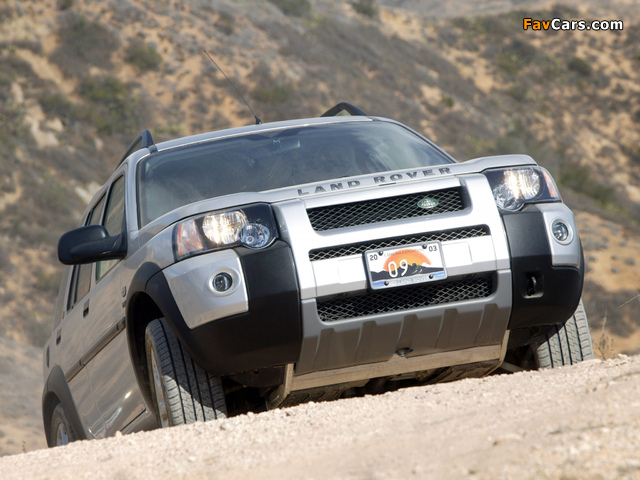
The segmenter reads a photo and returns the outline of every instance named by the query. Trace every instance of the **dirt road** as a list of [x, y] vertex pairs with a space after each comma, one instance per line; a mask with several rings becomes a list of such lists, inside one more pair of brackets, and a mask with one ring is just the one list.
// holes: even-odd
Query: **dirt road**
[[577, 366], [539, 372], [527, 372], [403, 390], [392, 393], [302, 406], [253, 415], [102, 440], [85, 441], [63, 447], [0, 458], [0, 470], [3, 479], [79, 478], [106, 479], [241, 479], [250, 478], [283, 479], [400, 479], [415, 478], [438, 479], [640, 479], [640, 357], [622, 357], [604, 362], [593, 360]]

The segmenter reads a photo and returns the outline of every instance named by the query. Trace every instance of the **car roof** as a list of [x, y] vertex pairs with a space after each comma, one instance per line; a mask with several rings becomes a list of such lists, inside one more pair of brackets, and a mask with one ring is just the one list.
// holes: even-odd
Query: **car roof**
[[[341, 116], [337, 117], [328, 117], [308, 118], [271, 122], [231, 128], [214, 131], [180, 138], [162, 142], [156, 145], [158, 151], [204, 142], [216, 139], [227, 138], [259, 132], [278, 130], [299, 127], [339, 123], [370, 122], [374, 120], [383, 120], [376, 117], [360, 116]], [[383, 119], [394, 123], [398, 123], [387, 119]]]

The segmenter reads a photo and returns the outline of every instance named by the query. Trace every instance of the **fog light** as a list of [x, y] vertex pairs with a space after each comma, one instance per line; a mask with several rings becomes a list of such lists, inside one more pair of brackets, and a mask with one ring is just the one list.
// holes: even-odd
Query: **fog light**
[[566, 225], [562, 220], [556, 220], [552, 226], [552, 232], [555, 238], [558, 242], [563, 244], [568, 243], [571, 239], [571, 231], [568, 225]]
[[228, 291], [233, 285], [233, 278], [229, 273], [223, 272], [218, 274], [213, 278], [212, 285], [214, 290], [221, 293]]

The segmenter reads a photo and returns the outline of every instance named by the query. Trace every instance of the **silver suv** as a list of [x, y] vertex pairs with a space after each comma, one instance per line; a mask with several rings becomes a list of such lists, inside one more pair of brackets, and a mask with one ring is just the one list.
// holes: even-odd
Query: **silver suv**
[[[43, 423], [49, 445], [217, 418], [241, 413], [428, 383], [488, 374], [500, 368], [508, 371], [571, 364], [593, 356], [587, 320], [580, 301], [583, 281], [583, 255], [574, 220], [549, 173], [524, 154], [490, 157], [459, 163], [423, 136], [394, 121], [367, 115], [343, 102], [319, 118], [254, 125], [178, 139], [156, 145], [146, 129], [134, 142], [107, 183], [96, 193], [83, 218], [82, 226], [60, 237], [59, 259], [65, 265], [51, 336], [44, 349]], [[344, 110], [352, 116], [334, 115]]]

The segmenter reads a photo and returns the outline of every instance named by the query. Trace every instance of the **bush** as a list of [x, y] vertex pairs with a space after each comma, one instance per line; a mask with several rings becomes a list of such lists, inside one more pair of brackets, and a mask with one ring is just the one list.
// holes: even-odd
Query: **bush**
[[90, 107], [78, 110], [78, 114], [92, 121], [100, 132], [105, 134], [120, 133], [130, 134], [135, 132], [137, 123], [136, 108], [139, 103], [139, 98], [132, 93], [128, 87], [115, 77], [106, 75], [107, 76], [87, 77], [81, 82], [79, 90], [81, 95], [94, 105]]
[[592, 198], [598, 203], [604, 207], [613, 206], [617, 203], [613, 187], [599, 183], [592, 177], [588, 168], [575, 162], [570, 161], [566, 161], [561, 164], [560, 169], [559, 183], [563, 185], [567, 186], [577, 192], [583, 193]]
[[628, 144], [630, 145], [625, 145], [621, 147], [622, 152], [628, 157], [630, 161], [637, 165], [640, 165], [640, 144], [636, 145]]
[[214, 25], [216, 28], [226, 35], [230, 35], [234, 32], [235, 26], [235, 19], [232, 15], [225, 12], [221, 12], [218, 14], [218, 18]]
[[365, 16], [372, 18], [378, 16], [378, 8], [376, 4], [375, 5], [375, 0], [358, 0], [351, 4], [352, 8], [358, 13]]
[[45, 91], [38, 95], [38, 100], [43, 111], [47, 114], [60, 118], [64, 121], [70, 119], [72, 112], [72, 105], [65, 95], [58, 92]]
[[509, 87], [508, 94], [517, 101], [522, 102], [526, 100], [529, 88], [526, 84], [521, 82], [517, 82]]
[[103, 68], [111, 65], [111, 54], [119, 47], [119, 42], [116, 36], [101, 24], [87, 20], [84, 16], [69, 11], [60, 17], [57, 33], [59, 40], [59, 45], [52, 56], [52, 60], [59, 65], [67, 76], [81, 75], [86, 72], [89, 66], [98, 66]]
[[268, 0], [275, 5], [286, 15], [298, 17], [303, 17], [308, 16], [311, 12], [311, 5], [309, 0]]
[[145, 72], [157, 68], [162, 61], [162, 57], [156, 50], [154, 46], [135, 43], [131, 43], [127, 48], [125, 55], [125, 61], [133, 65], [141, 72]]
[[39, 209], [61, 216], [68, 215], [71, 211], [70, 199], [71, 195], [67, 188], [56, 181], [51, 175], [46, 174], [40, 185], [35, 184], [35, 190], [31, 196]]
[[18, 104], [9, 99], [3, 101], [0, 97], [0, 145], [5, 147], [12, 151], [21, 143], [25, 142], [30, 135], [27, 128], [24, 124], [25, 112], [25, 108], [23, 104]]
[[41, 269], [39, 269], [35, 274], [34, 285], [39, 293], [44, 296], [53, 296], [57, 294], [59, 289], [61, 278], [61, 273], [58, 269], [53, 273], [48, 273]]
[[56, 5], [57, 9], [63, 11], [69, 9], [73, 6], [73, 0], [58, 0]]
[[518, 39], [514, 40], [508, 45], [502, 48], [496, 57], [496, 65], [507, 73], [513, 75], [517, 74], [523, 68], [533, 62], [537, 55], [537, 51], [535, 47]]
[[569, 70], [573, 71], [583, 76], [589, 76], [592, 72], [592, 68], [590, 64], [584, 60], [578, 57], [573, 57], [568, 63]]
[[292, 91], [290, 85], [280, 84], [266, 87], [260, 86], [255, 88], [251, 91], [251, 95], [257, 100], [264, 103], [273, 104], [277, 104], [282, 103], [288, 100]]
[[455, 102], [453, 98], [454, 97], [446, 96], [441, 98], [440, 103], [444, 104], [447, 108], [451, 108], [453, 107]]
[[14, 14], [13, 9], [10, 7], [2, 7], [4, 8], [0, 8], [0, 24], [10, 21], [13, 18]]

